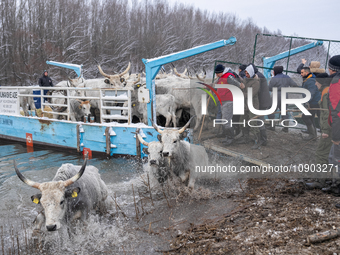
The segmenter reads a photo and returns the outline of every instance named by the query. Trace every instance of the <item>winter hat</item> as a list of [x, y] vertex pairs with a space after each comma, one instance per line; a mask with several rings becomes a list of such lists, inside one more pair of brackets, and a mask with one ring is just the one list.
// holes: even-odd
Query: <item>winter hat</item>
[[340, 71], [340, 55], [336, 55], [329, 59], [328, 66], [328, 68], [332, 70], [337, 72]]
[[274, 75], [275, 75], [279, 74], [283, 72], [283, 66], [276, 66], [272, 69], [274, 70]]
[[254, 75], [255, 74], [254, 69], [252, 65], [248, 65], [246, 69], [244, 70], [247, 71], [250, 76], [251, 79]]
[[243, 71], [246, 69], [247, 65], [243, 64], [239, 66], [239, 68], [242, 72]]
[[325, 69], [321, 68], [320, 67], [320, 62], [316, 61], [312, 61], [309, 67], [310, 67], [310, 72], [316, 74], [325, 73]]
[[215, 67], [215, 73], [223, 73], [223, 72], [225, 68], [223, 65], [219, 64]]
[[331, 81], [331, 78], [328, 77], [330, 76], [326, 73], [320, 73], [316, 75], [316, 81], [320, 83], [323, 86], [329, 86]]

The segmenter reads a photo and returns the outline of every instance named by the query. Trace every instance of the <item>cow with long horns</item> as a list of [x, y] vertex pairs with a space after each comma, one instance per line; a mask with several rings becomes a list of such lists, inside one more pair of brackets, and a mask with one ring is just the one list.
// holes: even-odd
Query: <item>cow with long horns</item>
[[170, 166], [173, 173], [181, 178], [182, 182], [186, 182], [189, 178], [188, 187], [193, 189], [198, 173], [196, 173], [196, 166], [200, 166], [200, 168], [208, 167], [208, 156], [204, 147], [199, 145], [191, 144], [188, 142], [183, 140], [187, 135], [186, 130], [194, 116], [180, 129], [168, 129], [160, 130], [153, 122], [153, 126], [158, 133], [161, 133], [158, 136], [159, 141], [163, 144], [163, 149], [162, 153], [163, 157], [168, 157], [170, 160]]
[[161, 142], [157, 141], [147, 142], [143, 139], [139, 133], [139, 129], [136, 130], [138, 139], [145, 147], [143, 147], [143, 152], [148, 155], [148, 163], [149, 169], [152, 174], [154, 178], [156, 178], [159, 183], [164, 183], [168, 178], [170, 174], [168, 161], [162, 156], [163, 145]]
[[86, 158], [82, 166], [76, 166], [72, 164], [63, 164], [58, 170], [55, 176], [51, 182], [46, 182], [40, 183], [29, 180], [20, 173], [14, 160], [15, 171], [19, 178], [25, 183], [34, 188], [39, 189], [41, 193], [32, 196], [31, 198], [34, 203], [39, 204], [43, 207], [44, 211], [37, 216], [34, 229], [39, 231], [44, 223], [48, 231], [54, 231], [59, 229], [64, 224], [79, 219], [86, 219], [91, 210], [98, 210], [104, 212], [111, 207], [111, 203], [108, 197], [108, 189], [98, 173], [98, 169], [93, 166], [86, 166], [87, 160]]

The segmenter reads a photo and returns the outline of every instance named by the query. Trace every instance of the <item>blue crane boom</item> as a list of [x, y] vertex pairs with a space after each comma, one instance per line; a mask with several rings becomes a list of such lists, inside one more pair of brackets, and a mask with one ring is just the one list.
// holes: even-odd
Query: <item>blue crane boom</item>
[[[150, 101], [147, 105], [148, 123], [149, 126], [152, 125], [151, 118], [153, 110], [153, 121], [156, 123], [156, 115], [155, 84], [154, 80], [161, 67], [166, 64], [186, 58], [212, 50], [229, 45], [233, 45], [237, 41], [235, 37], [231, 37], [227, 40], [222, 40], [215, 42], [199, 46], [189, 49], [167, 55], [151, 59], [141, 59], [145, 65], [146, 75], [146, 87], [150, 92]], [[151, 104], [153, 101], [153, 108], [152, 110]]]
[[46, 61], [47, 64], [61, 67], [74, 70], [77, 74], [79, 78], [82, 74], [82, 65], [71, 64], [69, 63], [64, 63], [52, 61]]
[[[273, 68], [275, 64], [275, 62], [282, 59], [296, 54], [313, 48], [319, 46], [323, 45], [323, 41], [318, 40], [320, 41], [315, 42], [302, 46], [289, 50], [291, 51], [286, 51], [274, 56], [270, 57], [263, 57], [263, 67], [269, 68]], [[264, 69], [264, 75], [268, 80], [270, 77], [270, 73], [271, 69]]]

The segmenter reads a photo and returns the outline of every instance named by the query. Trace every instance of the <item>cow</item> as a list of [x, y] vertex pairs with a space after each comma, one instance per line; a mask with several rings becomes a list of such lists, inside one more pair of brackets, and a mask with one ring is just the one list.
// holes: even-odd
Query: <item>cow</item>
[[92, 210], [104, 212], [112, 208], [112, 201], [108, 196], [108, 189], [101, 178], [97, 168], [93, 166], [86, 166], [87, 162], [87, 156], [82, 166], [76, 166], [72, 164], [63, 164], [58, 170], [52, 181], [40, 183], [32, 181], [23, 176], [18, 169], [14, 159], [14, 165], [15, 171], [20, 180], [32, 187], [40, 190], [41, 193], [31, 196], [33, 202], [42, 206], [43, 210], [36, 218], [35, 223], [34, 230], [40, 230], [44, 222], [47, 231], [55, 231], [77, 219], [85, 220]]
[[[30, 96], [31, 97], [25, 96], [19, 96], [19, 101], [20, 105], [22, 108], [25, 116], [29, 116], [30, 115], [28, 112], [28, 106], [29, 106], [31, 110], [36, 110], [35, 104], [34, 102], [34, 98]], [[25, 89], [19, 89], [19, 95], [22, 94], [33, 95], [33, 93], [32, 89], [28, 89], [29, 88]], [[38, 88], [40, 87], [35, 87]]]
[[90, 109], [91, 108], [90, 101], [83, 101], [76, 99], [71, 99], [70, 102], [70, 117], [72, 121], [83, 121], [84, 117], [86, 118], [91, 114]]
[[143, 147], [143, 152], [148, 155], [148, 168], [152, 174], [153, 177], [157, 179], [157, 181], [161, 184], [165, 182], [168, 178], [170, 174], [168, 160], [165, 159], [162, 155], [163, 145], [162, 143], [158, 141], [146, 142], [141, 136], [138, 132], [140, 131], [137, 128], [137, 137], [140, 142], [141, 143], [147, 147]]
[[[87, 117], [91, 114], [90, 109], [91, 108], [90, 101], [84, 101], [77, 99], [69, 99], [70, 101], [70, 111], [69, 109], [70, 117], [71, 121], [83, 121], [84, 116]], [[59, 91], [54, 91], [51, 95], [56, 97], [52, 97], [52, 103], [51, 107], [53, 112], [56, 112], [52, 115], [54, 119], [59, 119], [61, 115], [56, 113], [67, 113], [67, 107], [65, 106], [60, 106], [63, 105], [67, 105], [67, 101], [65, 97], [64, 96], [63, 92]], [[59, 105], [57, 106], [52, 106], [54, 105]]]
[[162, 134], [158, 136], [159, 141], [163, 144], [163, 157], [167, 157], [170, 158], [171, 171], [176, 175], [180, 177], [183, 183], [189, 179], [188, 183], [188, 187], [192, 189], [194, 188], [195, 181], [198, 173], [196, 173], [196, 166], [199, 166], [203, 168], [208, 166], [208, 156], [204, 147], [199, 145], [195, 145], [183, 140], [187, 136], [185, 130], [194, 116], [180, 129], [168, 129], [160, 130], [153, 122], [153, 126], [157, 132]]
[[123, 76], [128, 73], [129, 69], [130, 71], [131, 63], [129, 62], [127, 69], [123, 72], [119, 74], [109, 75], [103, 72], [102, 68], [98, 65], [99, 72], [105, 77], [107, 78], [105, 82], [109, 84], [111, 88], [121, 88], [126, 86], [126, 81], [124, 77]]
[[[185, 110], [190, 112], [191, 116], [197, 115], [195, 126], [194, 129], [196, 131], [199, 129], [202, 118], [202, 104], [201, 102], [202, 96], [205, 92], [201, 90], [196, 88], [195, 82], [190, 79], [184, 79], [177, 77], [174, 76], [155, 81], [156, 87], [156, 95], [163, 94], [170, 94], [174, 96], [176, 105], [178, 110]], [[176, 114], [178, 118], [178, 113], [176, 113]]]
[[[156, 116], [164, 116], [166, 119], [165, 127], [169, 127], [171, 120], [175, 128], [177, 126], [176, 111], [177, 107], [174, 96], [169, 94], [166, 94], [162, 95], [156, 95]], [[145, 103], [136, 102], [132, 102], [132, 111], [131, 115], [137, 117], [143, 121], [146, 125], [147, 123], [147, 104]], [[123, 110], [122, 114], [127, 116], [127, 110]], [[125, 102], [123, 106], [123, 107], [127, 107], [127, 102]]]

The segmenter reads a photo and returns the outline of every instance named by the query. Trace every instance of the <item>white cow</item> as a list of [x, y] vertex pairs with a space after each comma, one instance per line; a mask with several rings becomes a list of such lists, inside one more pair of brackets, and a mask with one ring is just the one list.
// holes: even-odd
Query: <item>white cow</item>
[[180, 177], [183, 183], [189, 178], [188, 187], [193, 189], [198, 173], [196, 173], [196, 166], [199, 166], [203, 168], [208, 166], [208, 156], [204, 147], [199, 145], [190, 144], [189, 142], [182, 140], [186, 135], [185, 130], [194, 116], [193, 116], [185, 126], [179, 130], [172, 129], [168, 129], [160, 130], [154, 123], [153, 125], [157, 132], [158, 132], [162, 135], [159, 138], [161, 143], [163, 144], [163, 152], [162, 150], [163, 157], [167, 157], [170, 158], [171, 171], [176, 175]]
[[[29, 106], [31, 110], [36, 110], [35, 104], [34, 102], [34, 98], [32, 97], [26, 97], [28, 96], [21, 97], [20, 95], [19, 100], [20, 106], [21, 106], [24, 112], [25, 116], [29, 116], [28, 110], [28, 106]], [[33, 91], [34, 90], [26, 88], [28, 89], [19, 89], [19, 95], [22, 94], [33, 95]]]
[[[172, 122], [175, 128], [177, 126], [176, 111], [177, 107], [174, 96], [169, 94], [165, 94], [163, 95], [156, 95], [156, 116], [164, 116], [166, 119], [165, 127], [169, 127], [170, 124], [172, 120]], [[147, 103], [132, 102], [132, 108], [131, 106], [132, 115], [137, 117], [143, 121], [146, 125], [147, 123], [148, 118], [147, 113]], [[127, 110], [123, 110], [122, 114], [126, 116], [129, 112]], [[127, 107], [128, 103], [126, 101], [123, 106]]]

